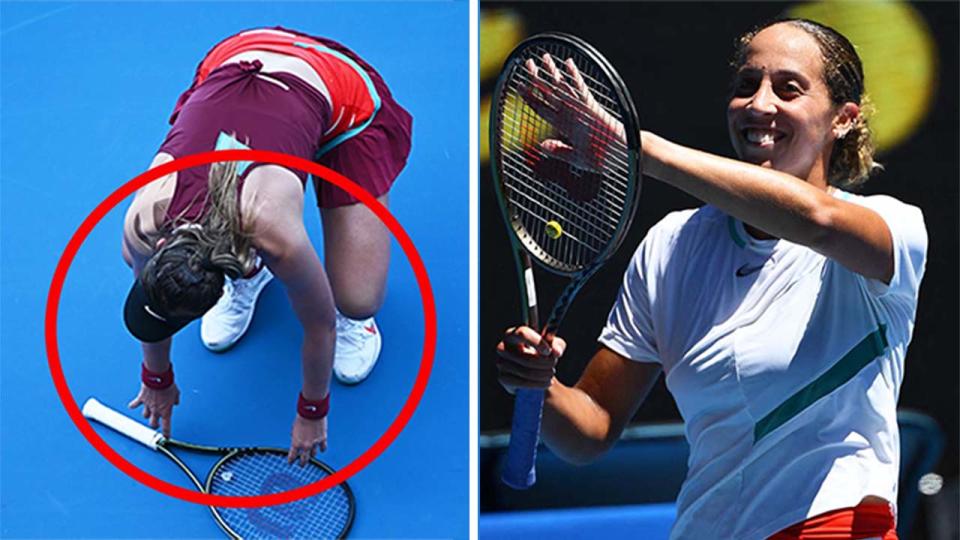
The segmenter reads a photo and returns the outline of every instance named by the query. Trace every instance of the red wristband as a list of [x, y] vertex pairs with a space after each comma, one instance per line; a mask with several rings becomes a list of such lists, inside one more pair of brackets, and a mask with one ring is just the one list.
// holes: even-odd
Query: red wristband
[[326, 397], [318, 401], [307, 400], [301, 392], [299, 395], [297, 409], [299, 415], [307, 419], [321, 419], [327, 416], [329, 409], [330, 396], [329, 391]]
[[158, 373], [150, 371], [144, 363], [141, 370], [141, 381], [147, 386], [153, 389], [161, 390], [170, 387], [174, 381], [174, 375], [171, 363], [165, 373]]

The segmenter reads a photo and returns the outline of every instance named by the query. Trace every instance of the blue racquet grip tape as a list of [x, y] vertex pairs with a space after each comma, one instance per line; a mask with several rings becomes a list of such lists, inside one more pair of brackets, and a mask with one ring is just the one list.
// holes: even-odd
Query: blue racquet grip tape
[[544, 390], [517, 390], [509, 446], [505, 465], [502, 474], [502, 481], [507, 485], [515, 489], [526, 489], [534, 485], [536, 481], [536, 472], [535, 468], [544, 398]]

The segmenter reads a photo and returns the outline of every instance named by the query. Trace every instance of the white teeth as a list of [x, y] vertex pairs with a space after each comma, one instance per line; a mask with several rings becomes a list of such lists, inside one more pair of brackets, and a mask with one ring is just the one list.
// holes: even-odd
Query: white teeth
[[746, 132], [746, 137], [748, 141], [764, 145], [769, 145], [774, 143], [775, 139], [775, 131], [756, 129], [748, 129]]

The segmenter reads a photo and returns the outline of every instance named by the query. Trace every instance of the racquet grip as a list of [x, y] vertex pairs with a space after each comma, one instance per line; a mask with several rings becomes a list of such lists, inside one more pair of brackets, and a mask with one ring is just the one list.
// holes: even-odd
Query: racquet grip
[[89, 398], [82, 407], [82, 414], [87, 418], [95, 420], [156, 451], [158, 443], [164, 438], [162, 434], [104, 405], [95, 398]]
[[502, 472], [502, 482], [515, 489], [526, 489], [534, 485], [536, 481], [536, 472], [535, 468], [544, 398], [544, 390], [526, 390], [518, 389], [516, 395], [510, 440], [505, 465]]

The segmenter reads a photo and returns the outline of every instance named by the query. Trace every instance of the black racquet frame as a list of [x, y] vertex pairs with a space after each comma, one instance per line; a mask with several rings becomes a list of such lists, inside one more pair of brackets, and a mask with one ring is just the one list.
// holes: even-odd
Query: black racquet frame
[[[211, 486], [222, 465], [233, 458], [249, 454], [275, 454], [286, 458], [288, 451], [279, 448], [263, 447], [219, 447], [193, 444], [166, 438], [160, 433], [139, 423], [104, 405], [94, 398], [89, 398], [82, 408], [84, 416], [102, 423], [123, 434], [168, 457], [184, 472], [199, 491], [203, 493], [210, 493]], [[221, 455], [220, 459], [211, 467], [204, 484], [194, 473], [170, 448], [176, 448], [200, 453]], [[337, 538], [346, 538], [351, 528], [355, 518], [356, 501], [352, 490], [345, 481], [330, 489], [343, 489], [349, 502], [349, 513], [343, 529]], [[220, 514], [216, 506], [208, 506], [216, 523], [231, 540], [238, 540], [242, 538], [240, 534], [233, 530]], [[311, 457], [310, 463], [332, 476], [335, 472], [330, 466]]]
[[[533, 36], [520, 43], [506, 60], [495, 88], [491, 111], [490, 143], [494, 183], [502, 215], [509, 230], [518, 276], [518, 284], [524, 304], [522, 316], [525, 324], [540, 331], [542, 335], [551, 337], [555, 335], [574, 298], [589, 279], [618, 249], [631, 226], [641, 190], [641, 151], [638, 115], [628, 89], [617, 72], [598, 51], [582, 39], [568, 34], [551, 32]], [[512, 173], [505, 164], [503, 133], [507, 94], [506, 86], [524, 67], [525, 61], [536, 56], [536, 51], [552, 50], [570, 50], [593, 64], [606, 79], [620, 109], [626, 144], [626, 173], [629, 178], [623, 211], [618, 220], [616, 232], [601, 251], [590, 261], [578, 267], [559, 261], [540, 245], [524, 224], [512, 205], [510, 190], [505, 181]], [[510, 444], [503, 473], [503, 482], [517, 489], [526, 489], [535, 483], [535, 463], [544, 394], [543, 390], [517, 390]], [[533, 273], [534, 258], [540, 267], [552, 273], [571, 279], [554, 304], [545, 323], [541, 327]]]

